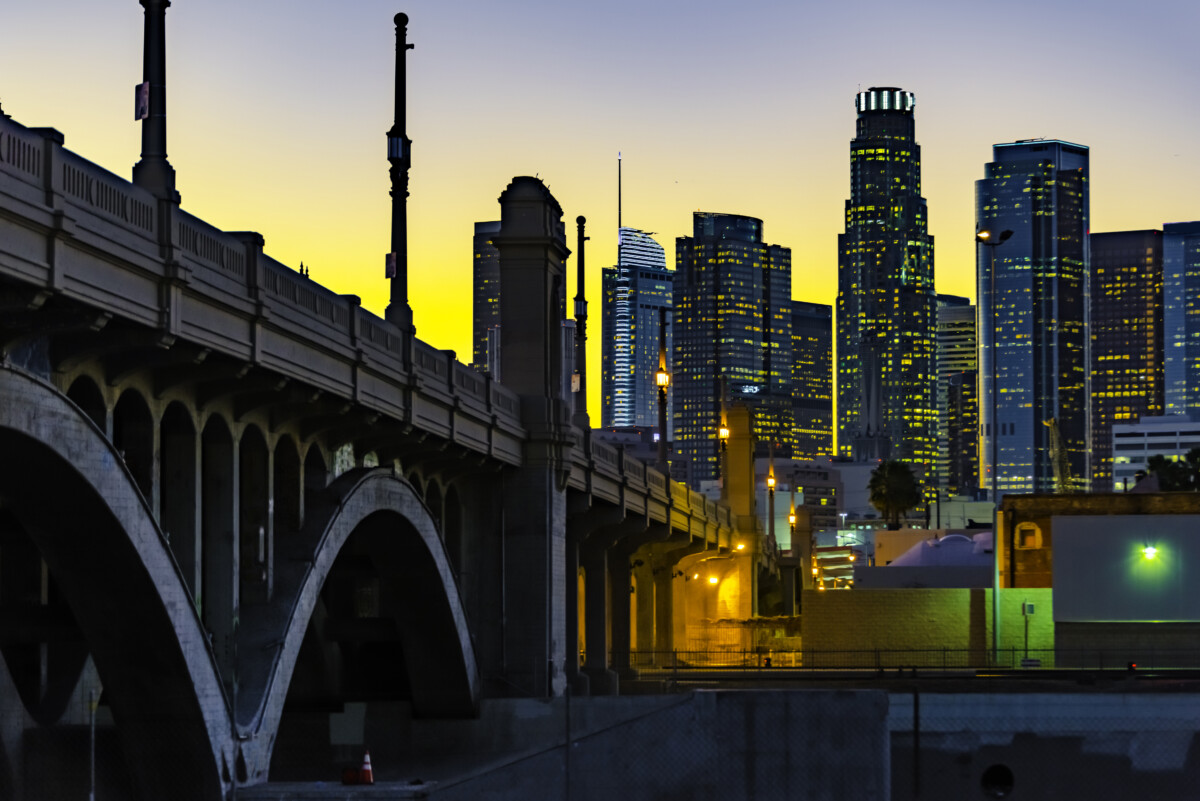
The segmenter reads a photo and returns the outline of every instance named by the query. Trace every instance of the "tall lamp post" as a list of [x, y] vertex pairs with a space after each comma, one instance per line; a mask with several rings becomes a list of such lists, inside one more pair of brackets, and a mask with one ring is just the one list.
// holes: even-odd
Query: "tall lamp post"
[[656, 469], [669, 477], [669, 466], [667, 458], [667, 431], [666, 422], [667, 392], [670, 382], [670, 375], [666, 368], [666, 347], [665, 334], [666, 324], [665, 319], [666, 309], [660, 306], [659, 313], [660, 340], [659, 345], [659, 366], [655, 376], [658, 389], [658, 440]]
[[768, 531], [769, 539], [773, 545], [775, 541], [775, 491], [776, 481], [772, 462], [769, 467], [769, 472], [766, 480], [769, 496], [768, 513], [769, 517], [768, 524]]
[[1013, 232], [1007, 229], [997, 234], [989, 230], [978, 230], [976, 237], [977, 243], [986, 247], [989, 254], [989, 306], [991, 341], [991, 388], [991, 418], [989, 422], [991, 489], [993, 504], [993, 661], [997, 663], [1000, 639], [1000, 579], [999, 572], [1001, 540], [998, 523], [999, 500], [998, 495], [998, 389], [997, 378], [998, 315], [996, 311], [996, 290], [995, 249], [1009, 239]]

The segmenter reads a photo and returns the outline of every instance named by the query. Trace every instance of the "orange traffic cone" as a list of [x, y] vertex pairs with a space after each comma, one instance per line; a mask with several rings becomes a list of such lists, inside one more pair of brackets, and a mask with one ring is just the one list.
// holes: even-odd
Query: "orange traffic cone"
[[364, 752], [364, 758], [362, 767], [359, 772], [359, 784], [370, 785], [374, 783], [373, 774], [369, 752], [369, 750]]

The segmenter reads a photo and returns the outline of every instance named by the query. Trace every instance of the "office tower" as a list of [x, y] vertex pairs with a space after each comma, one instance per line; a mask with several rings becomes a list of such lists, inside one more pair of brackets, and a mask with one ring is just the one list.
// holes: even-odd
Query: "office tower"
[[985, 486], [991, 487], [992, 445], [998, 446], [998, 494], [1080, 489], [1086, 486], [1088, 439], [1085, 282], [1088, 266], [1089, 175], [1087, 147], [1056, 140], [1024, 140], [994, 146], [994, 161], [985, 166], [986, 177], [976, 182], [976, 220], [981, 242], [977, 250], [977, 274], [981, 371], [980, 408], [983, 430], [981, 460], [985, 465]]
[[[500, 232], [501, 221], [475, 222], [473, 244], [473, 365], [477, 370], [487, 373], [494, 359], [489, 359], [489, 351], [494, 355], [498, 344], [498, 334], [500, 322], [500, 309], [499, 305], [500, 289], [499, 252], [492, 244], [492, 237]], [[493, 345], [489, 350], [489, 337]]]
[[794, 437], [793, 459], [811, 459], [832, 455], [833, 433], [833, 410], [832, 309], [830, 305], [793, 300], [791, 306], [793, 360], [791, 377]]
[[726, 391], [733, 402], [745, 402], [752, 410], [758, 454], [766, 455], [772, 442], [778, 457], [789, 457], [793, 443], [791, 383], [792, 355], [790, 289], [791, 282], [790, 249], [764, 243], [761, 220], [737, 215], [697, 212], [693, 216], [693, 236], [676, 239], [677, 266], [674, 284], [674, 344], [673, 371], [675, 451], [691, 463], [694, 483], [718, 478], [720, 448], [718, 438], [722, 391]]
[[1144, 416], [1160, 416], [1163, 412], [1163, 293], [1162, 232], [1153, 230], [1090, 234], [1090, 301], [1091, 461], [1091, 491], [1113, 492], [1113, 425], [1135, 423]]
[[1164, 375], [1165, 411], [1169, 414], [1200, 414], [1200, 221], [1166, 224], [1163, 229], [1163, 301]]
[[979, 420], [969, 415], [977, 414], [977, 401], [973, 389], [966, 386], [977, 381], [977, 350], [975, 308], [965, 297], [939, 294], [937, 298], [936, 371], [936, 406], [938, 413], [937, 440], [937, 456], [935, 464], [935, 486], [954, 494], [963, 494], [978, 485], [978, 479], [970, 473], [978, 474], [977, 435], [970, 443], [963, 433], [969, 431], [975, 436]]
[[[601, 387], [602, 401], [601, 422], [603, 427], [657, 426], [657, 390], [655, 375], [659, 365], [659, 309], [667, 309], [667, 365], [671, 364], [671, 318], [673, 273], [666, 269], [664, 248], [648, 233], [624, 226], [618, 230], [620, 239], [618, 266], [602, 269], [602, 364]], [[668, 391], [668, 422], [672, 395]]]
[[943, 478], [939, 486], [952, 496], [959, 495], [974, 495], [980, 484], [978, 380], [979, 375], [977, 369], [951, 374], [946, 382], [946, 457], [944, 473], [939, 472], [939, 478]]
[[935, 455], [936, 413], [934, 406], [934, 349], [936, 318], [934, 286], [933, 238], [927, 234], [927, 212], [920, 185], [920, 149], [914, 138], [914, 94], [894, 88], [877, 87], [856, 95], [857, 133], [851, 144], [851, 192], [845, 206], [845, 233], [839, 236], [839, 285], [837, 303], [838, 414], [838, 452], [858, 460], [897, 458], [922, 466], [931, 465]]

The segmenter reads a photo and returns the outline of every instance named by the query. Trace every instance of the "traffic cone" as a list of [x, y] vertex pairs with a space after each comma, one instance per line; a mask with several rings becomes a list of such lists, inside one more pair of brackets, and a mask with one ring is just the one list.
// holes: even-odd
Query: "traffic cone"
[[373, 776], [373, 772], [370, 759], [369, 750], [364, 752], [364, 758], [362, 767], [359, 772], [359, 784], [370, 785], [374, 783]]

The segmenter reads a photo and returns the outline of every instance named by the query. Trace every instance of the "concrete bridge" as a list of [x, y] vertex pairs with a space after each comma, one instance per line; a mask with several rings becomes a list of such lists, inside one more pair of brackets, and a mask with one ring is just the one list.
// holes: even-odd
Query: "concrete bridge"
[[425, 717], [472, 716], [483, 698], [615, 692], [632, 650], [671, 652], [680, 623], [684, 562], [724, 556], [750, 587], [764, 553], [753, 524], [573, 426], [572, 361], [563, 337], [566, 246], [560, 206], [539, 180], [517, 177], [500, 197], [502, 294], [502, 386], [416, 338], [410, 326], [380, 318], [268, 256], [258, 233], [221, 231], [182, 210], [173, 189], [143, 169], [132, 184], [67, 150], [59, 132], [0, 118], [0, 712], [0, 797], [36, 797], [25, 766], [60, 747], [46, 733], [87, 722], [87, 694], [98, 693], [102, 720], [112, 720], [133, 786], [143, 798], [224, 798], [233, 787], [265, 782], [274, 760], [305, 758], [278, 752], [281, 729], [325, 728], [345, 702], [406, 702]]

